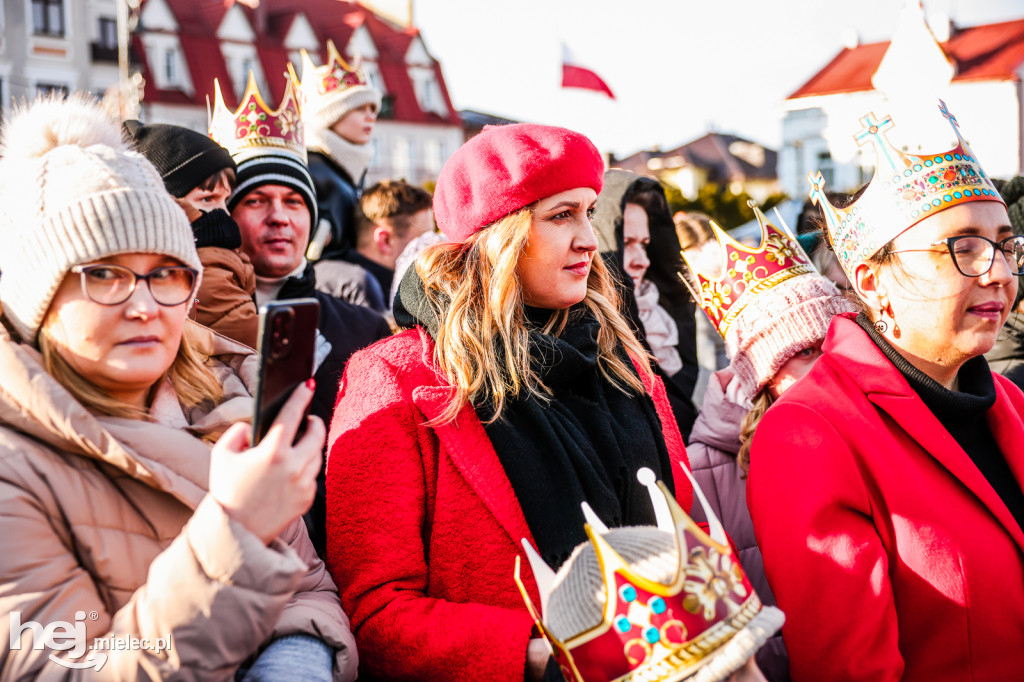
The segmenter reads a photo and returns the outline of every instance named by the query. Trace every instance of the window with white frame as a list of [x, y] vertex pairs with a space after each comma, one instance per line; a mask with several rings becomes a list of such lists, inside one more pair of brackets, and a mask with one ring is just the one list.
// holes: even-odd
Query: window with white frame
[[422, 111], [433, 112], [441, 116], [447, 116], [448, 111], [442, 95], [435, 71], [432, 67], [416, 66], [411, 66], [408, 71], [413, 84], [416, 97]]
[[100, 17], [98, 20], [99, 27], [97, 44], [102, 47], [115, 50], [118, 46], [116, 19], [107, 17]]
[[392, 171], [392, 176], [397, 179], [406, 179], [410, 177], [412, 164], [411, 145], [409, 139], [403, 136], [395, 137], [392, 148], [392, 157], [391, 161]]
[[434, 139], [429, 139], [424, 141], [424, 169], [428, 175], [435, 176], [440, 172], [442, 165], [442, 145], [440, 140]]
[[64, 0], [32, 0], [32, 13], [33, 31], [35, 35], [43, 35], [61, 37], [65, 36], [65, 21]]

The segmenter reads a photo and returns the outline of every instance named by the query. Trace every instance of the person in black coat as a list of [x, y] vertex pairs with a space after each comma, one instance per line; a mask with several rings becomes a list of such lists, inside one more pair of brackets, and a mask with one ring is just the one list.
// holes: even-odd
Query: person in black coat
[[[258, 306], [270, 301], [301, 297], [315, 297], [320, 304], [317, 368], [314, 375], [316, 387], [310, 411], [329, 425], [345, 364], [354, 352], [390, 335], [390, 329], [383, 317], [369, 309], [316, 290], [316, 270], [305, 258], [312, 226], [318, 222], [317, 196], [303, 153], [301, 137], [280, 138], [267, 145], [264, 138], [237, 138], [223, 134], [218, 141], [231, 152], [237, 163], [237, 187], [228, 200], [228, 208], [241, 232], [242, 250], [252, 262], [256, 277], [256, 300]], [[316, 501], [305, 518], [314, 547], [323, 556], [325, 541], [325, 513], [324, 472], [321, 468]], [[215, 133], [225, 130], [233, 134], [236, 126], [217, 125], [220, 118], [233, 118], [234, 114], [216, 109], [211, 130]]]
[[[1011, 313], [998, 336], [995, 345], [985, 356], [991, 369], [1009, 379], [1024, 390], [1024, 276], [1019, 281], [1018, 291]], [[1007, 182], [996, 185], [1007, 205], [1007, 210], [1014, 232], [1018, 234], [1024, 233], [1024, 176], [1017, 176]]]
[[675, 323], [679, 339], [675, 347], [682, 366], [669, 374], [656, 362], [655, 369], [662, 376], [681, 434], [687, 436], [698, 414], [691, 400], [699, 371], [696, 353], [696, 305], [678, 274], [682, 266], [679, 241], [663, 190], [657, 181], [620, 170], [610, 170], [604, 174], [604, 186], [598, 198], [592, 224], [597, 235], [601, 254], [618, 284], [623, 303], [623, 312], [644, 346], [650, 348], [640, 316], [632, 278], [625, 272], [623, 221], [627, 203], [638, 203], [647, 215], [650, 237], [646, 252], [650, 265], [644, 277], [655, 284], [659, 294], [659, 303]]

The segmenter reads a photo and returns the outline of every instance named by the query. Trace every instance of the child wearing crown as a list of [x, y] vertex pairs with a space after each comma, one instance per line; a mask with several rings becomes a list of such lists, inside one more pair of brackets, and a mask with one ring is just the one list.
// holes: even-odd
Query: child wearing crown
[[318, 290], [382, 311], [386, 308], [386, 292], [369, 272], [371, 266], [356, 251], [357, 207], [367, 169], [374, 151], [369, 143], [382, 101], [382, 93], [371, 84], [364, 69], [347, 64], [332, 41], [327, 41], [327, 63], [316, 67], [306, 51], [302, 51], [302, 79], [300, 84], [303, 123], [305, 127], [309, 169], [315, 185], [321, 220], [314, 230], [307, 256], [317, 264]]
[[836, 316], [813, 369], [781, 397], [764, 416], [752, 440], [747, 497], [768, 581], [787, 618], [784, 634], [793, 680], [1019, 680], [1024, 661], [1024, 397], [1019, 388], [991, 371], [984, 358], [1010, 312], [1024, 264], [1024, 237], [1014, 236], [1005, 206], [943, 102], [939, 105], [958, 141], [954, 149], [926, 155], [907, 154], [886, 139], [893, 120], [866, 115], [857, 142], [874, 145], [877, 160], [874, 178], [857, 201], [842, 209], [828, 203], [821, 174], [810, 176], [812, 198], [824, 208], [828, 240], [853, 287], [863, 312]]
[[[809, 258], [792, 237], [768, 223], [762, 211], [753, 208], [762, 229], [761, 247], [752, 250], [736, 243], [712, 223], [710, 247], [695, 255], [683, 253], [688, 270], [685, 281], [700, 287], [695, 296], [706, 304], [705, 315], [725, 342], [731, 365], [710, 375], [701, 411], [687, 441], [692, 473], [707, 496], [710, 505], [739, 550], [739, 559], [756, 591], [767, 605], [775, 602], [767, 582], [746, 503], [745, 481], [749, 465], [750, 439], [763, 415], [773, 402], [809, 371], [821, 353], [821, 347], [833, 315], [855, 309], [832, 283], [814, 271]], [[757, 661], [768, 680], [789, 680], [788, 661], [781, 637], [772, 638], [758, 653]], [[732, 290], [731, 304], [725, 322], [703, 293], [726, 284]], [[702, 508], [695, 506], [693, 520], [706, 521]]]

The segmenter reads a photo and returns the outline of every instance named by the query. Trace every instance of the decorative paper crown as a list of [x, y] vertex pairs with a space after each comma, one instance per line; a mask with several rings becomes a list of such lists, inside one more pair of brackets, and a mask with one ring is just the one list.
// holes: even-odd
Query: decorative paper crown
[[215, 102], [213, 110], [209, 115], [209, 136], [230, 152], [234, 160], [239, 163], [268, 150], [283, 151], [293, 154], [304, 164], [307, 160], [300, 106], [295, 95], [292, 78], [288, 77], [283, 98], [278, 110], [271, 110], [260, 94], [253, 75], [250, 70], [247, 86], [238, 110], [232, 113], [225, 104], [219, 84], [215, 79]]
[[[672, 682], [696, 675], [694, 679], [723, 680], [742, 665], [782, 625], [783, 613], [772, 607], [763, 607], [730, 547], [722, 527], [693, 478], [688, 474], [709, 521], [710, 536], [693, 522], [649, 469], [641, 469], [637, 478], [649, 489], [659, 528], [640, 527], [608, 530], [585, 502], [582, 506], [588, 522], [584, 527], [592, 544], [582, 543], [556, 575], [524, 538], [523, 542], [540, 594], [543, 617], [537, 612], [520, 577], [520, 563], [517, 557], [514, 577], [539, 630], [553, 648], [553, 653], [567, 682], [604, 682], [612, 680]], [[634, 535], [662, 539], [667, 550], [630, 566], [606, 539]], [[552, 633], [551, 623], [559, 619], [558, 609], [576, 606], [600, 615], [600, 621], [561, 640]], [[671, 566], [666, 584], [644, 578], [640, 564], [645, 562]], [[588, 552], [594, 553], [601, 583], [593, 585], [593, 563]], [[566, 629], [565, 618], [556, 628]]]
[[320, 67], [315, 66], [306, 50], [302, 49], [302, 77], [300, 88], [303, 99], [302, 106], [314, 109], [320, 109], [336, 96], [349, 89], [358, 86], [369, 86], [368, 77], [359, 66], [354, 67], [349, 65], [340, 54], [332, 41], [327, 40], [328, 62]]
[[870, 141], [874, 145], [877, 160], [873, 178], [864, 193], [855, 203], [844, 209], [834, 208], [825, 195], [824, 180], [820, 172], [808, 174], [811, 200], [822, 208], [835, 252], [841, 265], [853, 282], [855, 266], [871, 257], [882, 247], [901, 233], [929, 215], [961, 203], [980, 200], [1002, 200], [960, 132], [958, 123], [943, 101], [939, 99], [939, 110], [950, 123], [958, 140], [957, 146], [948, 152], [921, 156], [900, 151], [888, 141], [885, 132], [895, 126], [890, 115], [879, 121], [872, 112], [859, 119], [865, 128], [853, 136], [860, 147]]
[[794, 277], [817, 273], [809, 258], [794, 238], [771, 225], [761, 210], [751, 204], [761, 228], [761, 242], [758, 248], [752, 249], [734, 240], [712, 221], [712, 229], [720, 247], [722, 266], [718, 278], [708, 278], [682, 252], [682, 256], [695, 281], [681, 277], [723, 339], [742, 310], [761, 293]]

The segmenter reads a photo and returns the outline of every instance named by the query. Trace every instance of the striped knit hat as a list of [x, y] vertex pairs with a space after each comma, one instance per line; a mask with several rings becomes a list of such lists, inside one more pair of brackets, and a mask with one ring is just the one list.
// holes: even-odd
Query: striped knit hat
[[282, 185], [290, 188], [301, 194], [311, 214], [311, 226], [318, 225], [318, 212], [316, 192], [307, 164], [289, 152], [269, 147], [254, 151], [249, 149], [249, 154], [243, 159], [234, 157], [238, 164], [237, 177], [237, 186], [227, 202], [228, 210], [232, 211], [242, 198], [257, 188], [264, 185]]
[[169, 256], [202, 272], [191, 228], [185, 214], [165, 188], [159, 173], [142, 155], [129, 150], [117, 125], [95, 104], [82, 95], [63, 100], [55, 97], [40, 99], [14, 113], [3, 128], [3, 157], [0, 163], [0, 228], [0, 302], [6, 317], [25, 342], [34, 343], [55, 293], [72, 266], [123, 253], [151, 253]]
[[856, 305], [841, 295], [834, 284], [821, 275], [811, 273], [792, 278], [761, 293], [740, 313], [725, 336], [727, 351], [740, 388], [740, 398], [749, 402], [767, 385], [783, 365], [799, 351], [824, 340], [833, 317], [837, 314], [858, 309]]

